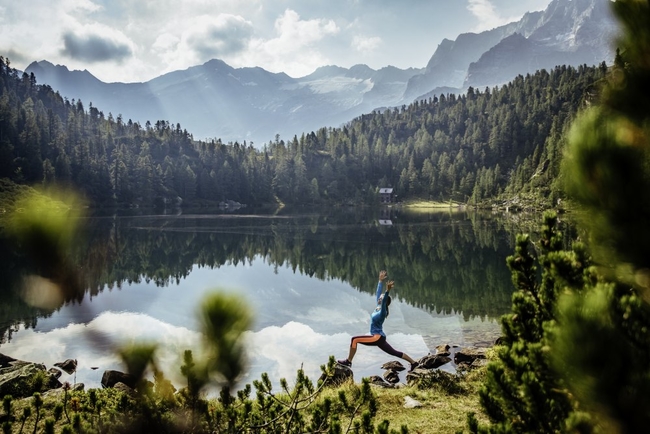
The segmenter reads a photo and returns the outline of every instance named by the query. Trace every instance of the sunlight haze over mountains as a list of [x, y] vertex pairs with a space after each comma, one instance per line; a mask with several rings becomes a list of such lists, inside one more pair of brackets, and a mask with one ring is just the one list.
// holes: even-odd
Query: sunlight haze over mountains
[[171, 71], [188, 68], [218, 58], [235, 67], [260, 67], [275, 73], [283, 72], [294, 78], [304, 76], [325, 65], [336, 65], [348, 68], [356, 64], [366, 64], [375, 70], [391, 65], [401, 68], [422, 68], [444, 38], [455, 39], [460, 33], [485, 31], [519, 19], [527, 12], [545, 9], [551, 0], [433, 0], [393, 1], [335, 0], [323, 2], [249, 0], [245, 2], [233, 0], [210, 1], [190, 0], [179, 2], [163, 1], [51, 0], [26, 3], [0, 0], [0, 52], [11, 60], [13, 67], [23, 70], [32, 62], [42, 60], [65, 65], [72, 70], [87, 70], [104, 82], [144, 82]]

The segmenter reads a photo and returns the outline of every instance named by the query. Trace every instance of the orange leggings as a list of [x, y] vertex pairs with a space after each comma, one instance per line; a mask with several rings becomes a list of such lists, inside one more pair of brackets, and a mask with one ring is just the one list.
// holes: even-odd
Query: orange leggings
[[356, 349], [358, 343], [359, 344], [370, 346], [378, 346], [380, 349], [389, 354], [402, 359], [404, 353], [396, 350], [386, 341], [386, 337], [378, 334], [373, 335], [368, 335], [356, 336], [352, 337], [351, 342], [351, 347]]

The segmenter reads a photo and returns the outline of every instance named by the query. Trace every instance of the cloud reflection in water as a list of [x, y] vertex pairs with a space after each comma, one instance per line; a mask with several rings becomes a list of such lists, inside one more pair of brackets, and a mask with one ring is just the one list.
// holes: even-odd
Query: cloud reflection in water
[[[153, 341], [158, 343], [157, 359], [166, 377], [179, 386], [183, 384], [180, 368], [183, 351], [189, 348], [198, 353], [200, 336], [198, 332], [165, 323], [145, 314], [105, 312], [86, 325], [72, 324], [46, 332], [21, 329], [10, 343], [3, 345], [3, 352], [19, 359], [44, 363], [49, 367], [73, 355], [79, 362], [75, 381], [84, 383], [88, 387], [100, 387], [101, 374], [108, 369], [123, 369], [112, 346], [96, 345], [88, 331], [101, 333], [117, 345], [139, 341]], [[301, 366], [314, 382], [320, 374], [320, 365], [326, 363], [330, 354], [342, 357], [346, 354], [351, 335], [343, 333], [331, 335], [318, 333], [306, 324], [292, 321], [282, 326], [270, 326], [256, 332], [248, 332], [245, 336], [248, 348], [249, 369], [241, 384], [259, 379], [262, 372], [267, 372], [276, 383], [282, 377], [292, 380]], [[376, 348], [360, 348], [354, 366], [356, 379], [375, 374], [381, 374], [379, 366], [391, 358]], [[389, 339], [397, 347], [413, 355], [424, 355], [429, 351], [420, 336], [397, 333]], [[74, 375], [63, 374], [62, 381], [73, 381]], [[100, 367], [96, 371], [90, 367]]]
[[[197, 352], [199, 339], [196, 310], [206, 293], [220, 287], [230, 288], [248, 301], [254, 313], [254, 328], [246, 335], [250, 368], [242, 384], [258, 379], [266, 371], [275, 382], [283, 377], [291, 382], [302, 365], [307, 375], [315, 381], [320, 374], [320, 365], [325, 364], [331, 354], [340, 359], [347, 356], [350, 336], [369, 333], [369, 315], [374, 306], [375, 276], [368, 276], [368, 292], [361, 292], [339, 279], [320, 280], [295, 272], [288, 266], [273, 266], [258, 256], [250, 262], [213, 268], [194, 266], [189, 275], [174, 286], [158, 287], [153, 283], [140, 282], [117, 289], [103, 291], [91, 299], [88, 295], [82, 303], [65, 305], [49, 317], [40, 319], [35, 329], [22, 329], [13, 335], [12, 341], [1, 346], [0, 352], [19, 359], [44, 363], [49, 367], [68, 358], [78, 359], [77, 382], [83, 382], [88, 387], [99, 387], [102, 373], [107, 369], [123, 369], [115, 355], [115, 347], [106, 342], [123, 343], [151, 340], [159, 343], [158, 357], [160, 369], [178, 386], [183, 384], [180, 369], [183, 350], [190, 349]], [[401, 300], [398, 286], [385, 327], [391, 345], [417, 359], [441, 343], [463, 344], [464, 332], [467, 326], [497, 328], [496, 324], [472, 324], [465, 322], [459, 314], [442, 314], [415, 307]], [[363, 377], [382, 373], [380, 365], [392, 358], [378, 349], [361, 346], [354, 361], [355, 381]], [[110, 339], [98, 342], [88, 338], [88, 331], [105, 335]], [[64, 374], [62, 381], [73, 381]]]

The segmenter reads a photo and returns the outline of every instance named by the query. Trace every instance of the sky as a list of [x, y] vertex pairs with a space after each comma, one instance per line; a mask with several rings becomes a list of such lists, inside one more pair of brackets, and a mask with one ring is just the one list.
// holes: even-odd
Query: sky
[[235, 67], [261, 67], [272, 72], [284, 72], [293, 77], [302, 77], [325, 65], [348, 67], [362, 63], [376, 69], [390, 65], [402, 68], [424, 68], [443, 38], [454, 39], [461, 33], [484, 31], [521, 18], [525, 12], [545, 9], [551, 0], [184, 0], [0, 0], [0, 55], [10, 60], [12, 67], [23, 70], [32, 62], [44, 60], [76, 70], [87, 70], [104, 82], [144, 82], [168, 72], [185, 69], [218, 58]]

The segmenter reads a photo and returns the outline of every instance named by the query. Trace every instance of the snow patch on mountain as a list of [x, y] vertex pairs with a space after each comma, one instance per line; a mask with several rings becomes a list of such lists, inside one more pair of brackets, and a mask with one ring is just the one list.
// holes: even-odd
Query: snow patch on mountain
[[371, 79], [360, 79], [342, 76], [336, 76], [338, 77], [301, 82], [302, 85], [307, 87], [315, 93], [317, 94], [338, 93], [348, 92], [365, 93], [369, 91], [373, 88], [374, 84]]

